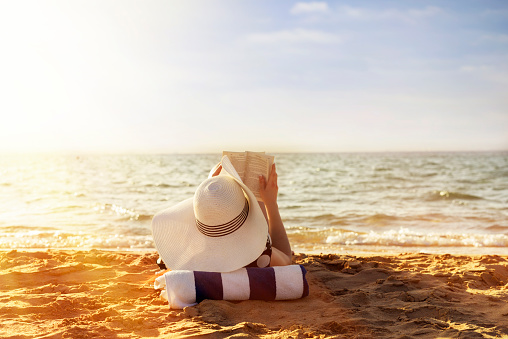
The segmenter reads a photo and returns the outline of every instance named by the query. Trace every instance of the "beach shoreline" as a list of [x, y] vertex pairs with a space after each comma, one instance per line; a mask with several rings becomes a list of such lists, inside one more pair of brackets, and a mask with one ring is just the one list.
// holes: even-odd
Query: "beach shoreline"
[[294, 263], [303, 265], [308, 271], [307, 277], [310, 287], [310, 295], [303, 299], [288, 301], [244, 301], [238, 302], [205, 300], [196, 306], [173, 311], [148, 281], [158, 271], [156, 251], [138, 251], [70, 250], [50, 249], [0, 251], [0, 338], [132, 338], [203, 337], [218, 338], [231, 337], [292, 338], [409, 338], [464, 337], [492, 338], [508, 336], [508, 256], [490, 255], [461, 255], [414, 253], [354, 255], [350, 254], [295, 254]]
[[[320, 255], [337, 254], [353, 256], [374, 256], [378, 255], [387, 256], [396, 256], [402, 253], [412, 253], [438, 255], [439, 254], [449, 254], [457, 256], [469, 255], [471, 256], [494, 255], [508, 257], [508, 247], [504, 247], [496, 246], [492, 247], [480, 246], [429, 246], [425, 247], [421, 246], [389, 246], [367, 245], [341, 245], [343, 246], [316, 248], [312, 249], [307, 247], [293, 246], [296, 253], [304, 253], [308, 255]], [[156, 252], [155, 247], [137, 248], [120, 247], [118, 248], [87, 248], [49, 247], [21, 247], [19, 248], [0, 248], [0, 253], [13, 251], [28, 252], [63, 251], [99, 251], [115, 253], [130, 253], [143, 254]]]

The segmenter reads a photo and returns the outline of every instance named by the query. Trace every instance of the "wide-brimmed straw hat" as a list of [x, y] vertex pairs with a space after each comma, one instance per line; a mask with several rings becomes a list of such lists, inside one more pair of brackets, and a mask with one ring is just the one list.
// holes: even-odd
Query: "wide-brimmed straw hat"
[[152, 221], [152, 232], [157, 251], [168, 268], [174, 270], [191, 270], [217, 272], [228, 272], [236, 270], [249, 264], [258, 258], [262, 253], [266, 244], [268, 232], [268, 225], [255, 196], [242, 181], [226, 155], [221, 160], [222, 168], [220, 175], [209, 178], [199, 185], [193, 198], [188, 199], [155, 215]]

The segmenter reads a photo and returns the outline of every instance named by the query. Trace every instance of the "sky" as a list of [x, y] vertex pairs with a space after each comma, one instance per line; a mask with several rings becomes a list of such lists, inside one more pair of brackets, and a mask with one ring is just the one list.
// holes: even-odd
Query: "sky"
[[70, 1], [0, 1], [0, 153], [38, 152], [147, 153], [218, 153], [224, 150], [282, 152], [363, 152], [508, 150], [508, 1], [478, 1], [323, 1], [311, 2], [259, 0], [229, 1], [222, 0], [142, 1], [80, 0]]

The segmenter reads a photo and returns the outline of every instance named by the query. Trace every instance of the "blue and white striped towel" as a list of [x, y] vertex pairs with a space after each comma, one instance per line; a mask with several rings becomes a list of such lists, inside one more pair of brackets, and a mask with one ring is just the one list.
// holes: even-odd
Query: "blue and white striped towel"
[[175, 309], [181, 309], [185, 307], [194, 305], [205, 299], [222, 300], [286, 300], [302, 298], [309, 294], [309, 287], [305, 277], [306, 271], [302, 265], [290, 265], [264, 268], [243, 268], [232, 272], [224, 273], [178, 270], [168, 272], [155, 280], [155, 289], [162, 289], [161, 296], [168, 301], [170, 308]]

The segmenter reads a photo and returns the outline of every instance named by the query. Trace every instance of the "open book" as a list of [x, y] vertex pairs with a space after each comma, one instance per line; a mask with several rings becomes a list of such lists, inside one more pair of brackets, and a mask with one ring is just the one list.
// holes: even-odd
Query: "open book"
[[243, 182], [253, 193], [260, 202], [262, 200], [259, 193], [259, 176], [263, 175], [267, 181], [274, 161], [274, 156], [266, 155], [265, 152], [252, 152], [248, 151], [244, 152], [237, 152], [223, 151], [223, 156], [227, 155]]

